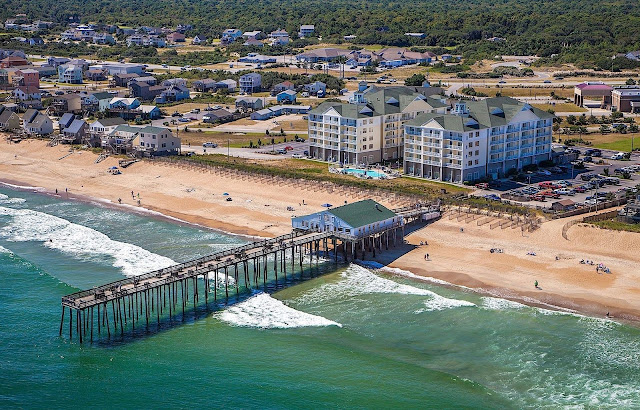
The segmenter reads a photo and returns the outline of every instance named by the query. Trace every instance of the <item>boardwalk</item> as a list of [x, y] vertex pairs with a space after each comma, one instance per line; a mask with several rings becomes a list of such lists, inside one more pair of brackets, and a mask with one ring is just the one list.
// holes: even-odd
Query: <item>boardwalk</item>
[[[148, 328], [155, 318], [158, 327], [163, 319], [172, 320], [181, 313], [183, 319], [188, 305], [192, 304], [195, 311], [202, 297], [208, 308], [210, 294], [216, 303], [219, 296], [228, 299], [230, 290], [239, 296], [242, 281], [244, 290], [270, 283], [269, 273], [274, 275], [275, 283], [294, 274], [297, 266], [302, 275], [304, 255], [308, 256], [310, 265], [319, 262], [320, 254], [337, 262], [341, 253], [343, 261], [365, 258], [367, 252], [371, 252], [375, 258], [376, 252], [402, 241], [404, 234], [404, 222], [361, 237], [353, 237], [333, 232], [306, 232], [296, 231], [277, 237], [254, 242], [134, 277], [124, 279], [62, 297], [62, 315], [60, 325], [60, 335], [62, 336], [66, 310], [69, 316], [69, 338], [73, 337], [75, 315], [75, 332], [80, 342], [88, 338], [93, 341], [95, 327], [99, 337], [105, 330], [110, 338], [112, 332], [124, 335], [125, 329], [135, 331], [136, 325]], [[412, 206], [395, 211], [407, 219], [416, 219], [423, 215], [432, 215], [436, 210], [432, 207]]]

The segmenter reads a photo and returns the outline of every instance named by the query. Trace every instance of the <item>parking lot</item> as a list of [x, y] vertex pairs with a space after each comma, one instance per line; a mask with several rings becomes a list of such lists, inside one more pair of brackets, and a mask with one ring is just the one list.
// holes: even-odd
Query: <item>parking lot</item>
[[[569, 199], [574, 202], [576, 207], [598, 204], [622, 195], [627, 191], [638, 195], [637, 187], [640, 183], [640, 158], [636, 155], [629, 160], [615, 160], [610, 158], [617, 153], [603, 150], [596, 156], [592, 156], [593, 163], [584, 163], [585, 169], [579, 169], [570, 164], [559, 167], [553, 167], [523, 174], [519, 182], [508, 179], [504, 179], [487, 184], [480, 184], [474, 195], [496, 200], [509, 200], [528, 206], [550, 208], [554, 202]], [[581, 147], [579, 159], [575, 164], [583, 161], [586, 149]], [[604, 163], [595, 163], [600, 161]]]

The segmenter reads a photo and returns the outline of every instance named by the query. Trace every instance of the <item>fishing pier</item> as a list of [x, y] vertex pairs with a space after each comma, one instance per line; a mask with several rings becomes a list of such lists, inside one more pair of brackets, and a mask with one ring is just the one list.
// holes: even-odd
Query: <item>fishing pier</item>
[[219, 298], [228, 301], [231, 292], [238, 296], [246, 290], [274, 285], [279, 286], [296, 279], [294, 275], [299, 272], [298, 280], [302, 278], [306, 264], [311, 267], [319, 264], [322, 255], [323, 260], [337, 263], [340, 258], [346, 262], [365, 258], [369, 251], [375, 258], [376, 253], [403, 242], [405, 222], [403, 218], [416, 219], [428, 215], [439, 214], [439, 210], [432, 206], [415, 206], [392, 211], [394, 219], [376, 229], [360, 231], [356, 234], [342, 230], [295, 229], [288, 234], [247, 244], [134, 277], [127, 278], [62, 297], [62, 312], [59, 331], [61, 337], [65, 329], [65, 316], [67, 316], [69, 339], [76, 337], [81, 343], [87, 341], [93, 342], [94, 337], [125, 335], [125, 331], [134, 333], [137, 328], [149, 329], [155, 322], [158, 327], [165, 321], [172, 322], [185, 319], [185, 313], [191, 309], [195, 312], [202, 303], [209, 309], [209, 298], [217, 305]]

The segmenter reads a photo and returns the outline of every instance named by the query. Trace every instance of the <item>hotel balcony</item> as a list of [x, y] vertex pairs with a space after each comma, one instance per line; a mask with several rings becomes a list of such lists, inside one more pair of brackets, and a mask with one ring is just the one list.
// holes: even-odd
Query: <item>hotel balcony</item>
[[448, 158], [461, 160], [462, 159], [462, 155], [460, 155], [449, 153], [447, 153], [442, 155], [443, 158]]
[[505, 142], [505, 139], [503, 138], [493, 138], [490, 140], [490, 144], [501, 144]]

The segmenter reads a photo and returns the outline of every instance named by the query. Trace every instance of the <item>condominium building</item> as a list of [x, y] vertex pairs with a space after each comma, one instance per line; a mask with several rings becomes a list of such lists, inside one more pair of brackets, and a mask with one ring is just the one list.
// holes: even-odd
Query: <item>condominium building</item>
[[424, 113], [405, 124], [404, 157], [404, 170], [406, 174], [437, 180], [455, 182], [471, 181], [488, 176], [495, 178], [501, 177], [512, 168], [520, 169], [524, 166], [551, 159], [552, 126], [554, 115], [508, 97], [498, 97], [479, 101], [457, 102], [451, 114]]
[[436, 98], [427, 97], [407, 87], [390, 87], [378, 88], [374, 86], [361, 91], [356, 92], [349, 103], [327, 102], [321, 104], [310, 112], [308, 127], [310, 146], [310, 156], [324, 160], [353, 164], [369, 164], [387, 160], [399, 159], [403, 153], [403, 123], [410, 120], [423, 113], [445, 113], [448, 106]]

